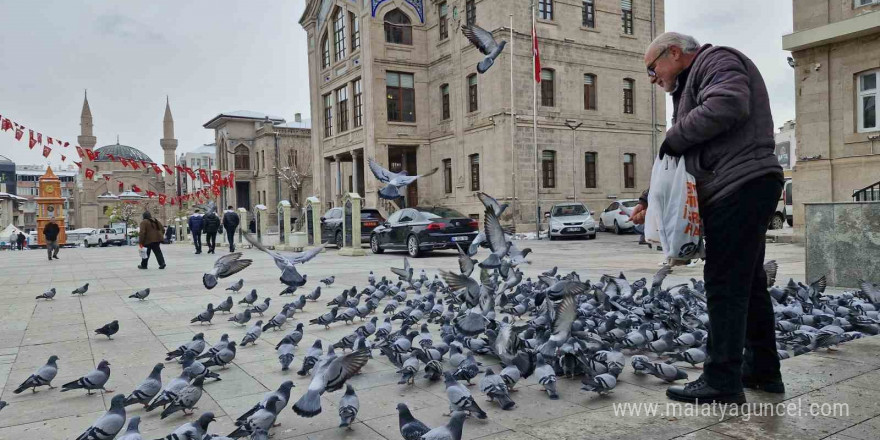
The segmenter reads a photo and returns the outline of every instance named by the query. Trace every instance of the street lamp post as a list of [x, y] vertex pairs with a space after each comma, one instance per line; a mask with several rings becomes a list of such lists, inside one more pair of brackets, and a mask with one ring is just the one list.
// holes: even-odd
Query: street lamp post
[[566, 120], [565, 125], [572, 130], [572, 175], [573, 201], [575, 202], [577, 201], [576, 190], [576, 173], [575, 169], [577, 160], [576, 155], [576, 145], [575, 138], [576, 130], [583, 124], [574, 120], [568, 119], [570, 120]]

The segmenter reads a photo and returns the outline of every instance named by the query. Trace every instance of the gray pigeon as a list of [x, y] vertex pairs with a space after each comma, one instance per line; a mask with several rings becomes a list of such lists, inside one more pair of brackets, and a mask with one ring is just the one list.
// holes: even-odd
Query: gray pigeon
[[41, 367], [24, 381], [18, 388], [13, 391], [14, 394], [18, 394], [31, 387], [32, 392], [36, 392], [36, 388], [40, 386], [47, 386], [50, 388], [56, 388], [51, 385], [51, 381], [56, 377], [58, 371], [57, 362], [60, 358], [52, 354], [49, 358], [46, 364]]
[[316, 301], [320, 298], [321, 294], [321, 286], [319, 285], [311, 292], [307, 295], [307, 299], [312, 301]]
[[674, 382], [674, 381], [688, 378], [688, 374], [684, 371], [673, 365], [669, 365], [664, 363], [649, 363], [645, 372], [661, 379], [668, 383]]
[[6, 401], [0, 400], [0, 410], [1, 410], [7, 406], [8, 406], [8, 403]]
[[244, 311], [240, 312], [233, 316], [228, 319], [228, 321], [234, 322], [241, 325], [244, 325], [251, 320], [251, 314], [249, 309], [245, 309]]
[[136, 389], [125, 399], [124, 404], [126, 406], [139, 403], [146, 407], [148, 406], [150, 401], [161, 391], [162, 387], [161, 372], [164, 368], [164, 364], [158, 362], [153, 368], [148, 377], [138, 385]]
[[215, 310], [212, 303], [208, 303], [207, 309], [195, 317], [191, 319], [190, 323], [206, 323], [211, 324], [211, 320], [214, 318]]
[[425, 434], [430, 431], [430, 428], [413, 416], [406, 404], [398, 402], [397, 407], [399, 414], [399, 431], [404, 440], [419, 440]]
[[178, 393], [185, 387], [188, 385], [193, 375], [189, 368], [184, 368], [180, 375], [169, 382], [162, 391], [150, 404], [146, 406], [145, 410], [149, 412], [160, 406], [167, 407], [167, 405], [177, 398]]
[[252, 289], [250, 293], [246, 294], [239, 302], [238, 300], [238, 304], [243, 304], [252, 305], [258, 298], [257, 292], [256, 289]]
[[487, 368], [484, 377], [479, 381], [480, 390], [488, 396], [490, 400], [495, 401], [500, 405], [503, 410], [511, 410], [515, 404], [510, 397], [508, 388], [504, 380], [500, 375], [496, 375], [491, 368]]
[[124, 434], [116, 440], [144, 440], [139, 431], [140, 416], [134, 416], [129, 419], [128, 426]]
[[323, 356], [322, 343], [321, 339], [317, 339], [309, 349], [307, 350], [306, 355], [303, 360], [303, 364], [301, 368], [297, 373], [300, 376], [305, 376], [316, 365], [318, 360]]
[[289, 342], [285, 343], [281, 343], [276, 349], [281, 367], [281, 371], [287, 371], [294, 358], [294, 352], [296, 346]]
[[[288, 313], [293, 313], [286, 304], [279, 313], [278, 313], [264, 325], [262, 330], [266, 331], [270, 329], [279, 330], [286, 322], [288, 318]], [[269, 298], [266, 298], [266, 307], [268, 307]]]
[[189, 370], [193, 377], [200, 376], [204, 376], [207, 378], [213, 378], [218, 380], [222, 380], [218, 374], [209, 370], [204, 364], [196, 359], [195, 352], [189, 351], [184, 354], [184, 355], [181, 361], [182, 367]]
[[553, 367], [545, 363], [543, 356], [540, 352], [537, 356], [536, 366], [533, 374], [537, 376], [539, 384], [543, 385], [551, 400], [555, 400], [559, 399], [556, 388], [557, 377]]
[[234, 292], [235, 293], [239, 292], [242, 288], [244, 284], [244, 280], [243, 279], [239, 279], [239, 280], [231, 285], [227, 288], [224, 290], [230, 290]]
[[207, 430], [210, 423], [216, 420], [212, 412], [206, 412], [201, 415], [198, 420], [186, 423], [177, 428], [177, 429], [167, 436], [156, 440], [199, 440], [204, 439], [207, 434]]
[[508, 391], [513, 392], [519, 391], [514, 388], [514, 387], [521, 378], [522, 374], [518, 367], [513, 364], [511, 364], [501, 370], [500, 374], [499, 374], [504, 381], [508, 388]]
[[203, 364], [207, 367], [215, 366], [219, 366], [222, 368], [226, 368], [227, 365], [234, 360], [236, 353], [236, 343], [233, 341], [229, 341], [226, 348], [222, 349], [216, 354]]
[[89, 283], [87, 283], [82, 286], [72, 291], [72, 294], [77, 294], [81, 295], [85, 294], [88, 290], [89, 286]]
[[114, 320], [114, 321], [94, 330], [94, 333], [104, 335], [110, 340], [112, 340], [112, 335], [116, 334], [119, 330], [119, 324], [118, 320]]
[[201, 398], [203, 392], [204, 376], [199, 376], [194, 378], [190, 384], [182, 389], [178, 394], [176, 399], [171, 402], [163, 411], [160, 418], [163, 419], [176, 412], [181, 410], [185, 415], [187, 410], [192, 410]]
[[[228, 277], [237, 273], [252, 265], [252, 260], [248, 259], [241, 259], [242, 255], [240, 252], [234, 252], [220, 257], [214, 264], [211, 270], [203, 275], [203, 284], [208, 290], [212, 289], [217, 286], [218, 279]], [[228, 288], [225, 290], [233, 290], [237, 292], [243, 284], [243, 280], [239, 280], [237, 284], [238, 288]]]
[[110, 363], [105, 360], [101, 360], [96, 369], [84, 376], [78, 379], [62, 385], [61, 392], [64, 392], [76, 389], [86, 389], [88, 394], [91, 395], [91, 390], [102, 390], [106, 392], [113, 392], [113, 390], [109, 390], [103, 387], [109, 379], [110, 373]]
[[263, 316], [263, 312], [265, 312], [269, 307], [271, 298], [265, 298], [262, 304], [258, 304], [251, 308], [251, 314], [256, 313], [260, 315], [261, 316]]
[[445, 425], [433, 429], [421, 436], [421, 440], [461, 440], [464, 421], [467, 414], [461, 411], [452, 412], [450, 421]]
[[228, 296], [227, 299], [222, 302], [216, 307], [214, 308], [215, 312], [225, 312], [229, 313], [231, 310], [234, 304], [231, 296]]
[[607, 373], [599, 374], [593, 377], [587, 376], [582, 380], [582, 390], [596, 392], [600, 395], [604, 395], [610, 393], [615, 387], [617, 383], [617, 379], [614, 375]]
[[447, 396], [449, 401], [450, 415], [455, 411], [466, 411], [470, 413], [476, 413], [477, 419], [486, 419], [487, 415], [477, 404], [473, 397], [466, 387], [457, 382], [450, 372], [445, 372], [444, 374]]
[[260, 403], [255, 405], [249, 410], [237, 418], [237, 422], [243, 422], [259, 410], [265, 408], [270, 398], [274, 396], [278, 399], [278, 403], [275, 409], [276, 415], [282, 411], [290, 399], [291, 389], [295, 386], [292, 381], [289, 380], [282, 383], [276, 391], [266, 393]]
[[192, 340], [172, 351], [167, 353], [165, 360], [169, 361], [182, 356], [189, 351], [193, 352], [197, 355], [201, 354], [204, 350], [206, 345], [204, 338], [204, 333], [200, 333], [195, 334]]
[[54, 298], [56, 294], [56, 289], [53, 287], [42, 294], [38, 296], [36, 296], [36, 299], [44, 299], [49, 300], [54, 299]]
[[328, 287], [334, 283], [335, 281], [335, 275], [333, 275], [324, 279], [320, 280], [320, 282], [325, 284], [326, 287]]
[[262, 335], [262, 330], [263, 321], [259, 320], [247, 330], [246, 334], [239, 345], [244, 347], [248, 344], [255, 344], [257, 339]]
[[113, 440], [122, 429], [125, 424], [126, 414], [124, 403], [125, 397], [123, 394], [117, 394], [112, 398], [110, 409], [80, 435], [76, 440]]
[[341, 388], [345, 381], [357, 373], [367, 362], [369, 358], [369, 350], [354, 351], [342, 357], [338, 357], [331, 351], [319, 360], [307, 391], [293, 406], [294, 412], [303, 417], [313, 417], [321, 413], [321, 396], [325, 391], [332, 392]]
[[359, 400], [353, 387], [348, 383], [346, 386], [346, 391], [340, 400], [338, 412], [340, 417], [340, 423], [339, 427], [346, 427], [351, 429], [351, 424], [354, 422], [359, 410]]
[[149, 295], [150, 293], [150, 288], [145, 288], [147, 289], [140, 290], [129, 296], [129, 298], [136, 298], [140, 300], [141, 301], [145, 300]]
[[405, 170], [398, 173], [394, 173], [384, 168], [376, 162], [373, 158], [368, 158], [368, 164], [370, 169], [376, 178], [382, 183], [386, 184], [384, 187], [380, 188], [379, 193], [380, 198], [391, 200], [395, 200], [402, 196], [406, 187], [421, 177], [427, 177], [437, 172], [439, 168], [435, 168], [423, 175], [409, 176]]
[[231, 438], [240, 438], [249, 435], [253, 438], [255, 433], [264, 433], [268, 434], [269, 429], [274, 425], [277, 415], [281, 411], [278, 409], [279, 399], [276, 395], [272, 395], [262, 407], [249, 416], [243, 421], [236, 421], [237, 429], [227, 436]]
[[229, 335], [225, 333], [221, 335], [220, 341], [203, 353], [198, 355], [196, 359], [204, 359], [209, 358], [216, 354], [221, 350], [227, 347], [229, 340]]

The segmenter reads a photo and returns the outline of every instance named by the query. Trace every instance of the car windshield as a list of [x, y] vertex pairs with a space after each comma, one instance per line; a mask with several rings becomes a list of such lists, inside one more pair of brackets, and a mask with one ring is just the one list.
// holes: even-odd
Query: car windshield
[[362, 210], [361, 215], [362, 219], [382, 220], [381, 214], [376, 210]]
[[415, 209], [420, 212], [422, 216], [429, 220], [439, 218], [462, 218], [466, 216], [459, 212], [453, 209], [441, 207], [434, 207], [426, 208], [420, 207]]
[[588, 212], [586, 207], [580, 203], [576, 205], [558, 205], [554, 207], [552, 212], [552, 216], [556, 217], [563, 216], [568, 216], [583, 215]]
[[628, 208], [636, 206], [640, 202], [637, 200], [629, 200], [631, 201], [626, 201], [622, 202], [622, 204], [623, 206]]

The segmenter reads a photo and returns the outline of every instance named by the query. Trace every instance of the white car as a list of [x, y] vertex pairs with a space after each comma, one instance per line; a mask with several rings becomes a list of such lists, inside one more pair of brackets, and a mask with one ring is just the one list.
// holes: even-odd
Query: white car
[[786, 178], [784, 184], [784, 188], [777, 205], [776, 210], [769, 226], [770, 230], [782, 229], [787, 222], [790, 227], [793, 223], [792, 190], [792, 178]]
[[96, 246], [105, 247], [111, 244], [115, 244], [121, 246], [127, 241], [123, 230], [119, 230], [111, 228], [103, 228], [92, 231], [92, 233], [84, 237], [83, 242], [86, 248]]
[[560, 237], [586, 237], [590, 239], [596, 239], [596, 223], [591, 215], [595, 213], [589, 210], [587, 206], [581, 203], [568, 203], [554, 205], [549, 213], [545, 214], [549, 221], [549, 233], [550, 241]]
[[633, 230], [634, 225], [629, 219], [629, 212], [639, 203], [638, 199], [628, 199], [624, 200], [618, 200], [610, 204], [599, 216], [599, 231], [612, 231], [616, 234], [621, 234], [625, 231]]

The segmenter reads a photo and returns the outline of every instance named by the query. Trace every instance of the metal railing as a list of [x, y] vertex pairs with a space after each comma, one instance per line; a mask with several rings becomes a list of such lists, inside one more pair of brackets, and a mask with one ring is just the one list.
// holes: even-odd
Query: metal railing
[[880, 201], [880, 181], [877, 182], [862, 189], [853, 192], [853, 201]]

